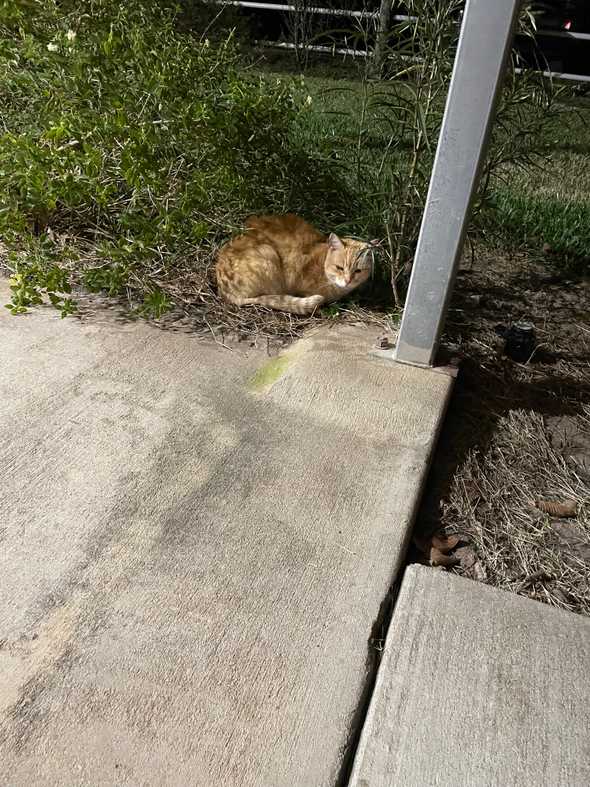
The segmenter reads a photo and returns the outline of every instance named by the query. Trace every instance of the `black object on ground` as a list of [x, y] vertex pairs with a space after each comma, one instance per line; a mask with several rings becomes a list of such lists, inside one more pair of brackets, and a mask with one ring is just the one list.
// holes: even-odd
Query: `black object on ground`
[[521, 363], [529, 361], [535, 350], [536, 344], [536, 333], [533, 325], [529, 323], [516, 323], [509, 327], [502, 325], [495, 326], [496, 333], [505, 339], [505, 343], [503, 353], [513, 360]]

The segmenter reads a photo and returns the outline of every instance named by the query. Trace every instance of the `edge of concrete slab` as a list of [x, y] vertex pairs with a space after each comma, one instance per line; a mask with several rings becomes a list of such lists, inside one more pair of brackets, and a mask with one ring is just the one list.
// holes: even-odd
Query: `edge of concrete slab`
[[406, 571], [394, 611], [369, 708], [354, 761], [348, 787], [422, 787], [427, 784], [451, 787], [459, 784], [480, 787], [498, 784], [549, 787], [590, 784], [590, 619], [432, 568], [412, 564]]
[[16, 396], [11, 374], [0, 376], [13, 411], [3, 413], [7, 438], [0, 451], [11, 466], [36, 468], [2, 491], [12, 510], [11, 551], [6, 551], [3, 604], [11, 620], [12, 674], [18, 675], [18, 700], [6, 711], [0, 748], [14, 784], [27, 784], [40, 773], [58, 783], [97, 774], [105, 761], [118, 762], [117, 784], [136, 784], [149, 767], [152, 782], [174, 771], [176, 783], [260, 785], [341, 784], [348, 776], [378, 665], [374, 637], [384, 636], [389, 607], [454, 381], [443, 375], [369, 357], [378, 329], [348, 325], [313, 333], [286, 351], [286, 359], [261, 363], [262, 353], [228, 352], [210, 343], [198, 348], [192, 338], [138, 324], [66, 320], [47, 310], [41, 317], [3, 319], [3, 349], [15, 361], [28, 354], [17, 382], [27, 399]]
[[[398, 413], [394, 430], [401, 444], [419, 448], [413, 469], [415, 474], [403, 504], [404, 513], [402, 530], [393, 561], [391, 553], [387, 552], [390, 581], [375, 612], [367, 661], [369, 665], [356, 709], [350, 721], [349, 732], [336, 781], [337, 786], [348, 783], [379, 669], [379, 660], [370, 644], [385, 640], [395, 603], [410, 539], [452, 395], [458, 370], [452, 366], [428, 367], [398, 362], [391, 353], [383, 353], [367, 340], [367, 328], [346, 324], [320, 326], [312, 330], [259, 367], [247, 386], [251, 392], [292, 408], [308, 411], [316, 392], [301, 389], [301, 382], [330, 378], [336, 382], [326, 388], [335, 397], [339, 388], [354, 385], [360, 363], [365, 375], [381, 366], [381, 374], [390, 373], [402, 388], [415, 386], [417, 380], [422, 380], [422, 391], [430, 387], [424, 380], [432, 378], [433, 400], [437, 398], [436, 415], [426, 430], [421, 422], [421, 408], [425, 405], [419, 401], [408, 402], [405, 411]], [[345, 336], [351, 369], [343, 369], [336, 360], [342, 349], [340, 343]], [[380, 392], [376, 399], [388, 399]], [[333, 421], [341, 420], [336, 414]]]

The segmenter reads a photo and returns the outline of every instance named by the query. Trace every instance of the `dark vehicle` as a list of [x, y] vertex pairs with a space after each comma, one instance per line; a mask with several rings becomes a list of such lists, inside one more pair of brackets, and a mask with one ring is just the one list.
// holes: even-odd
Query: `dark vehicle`
[[590, 33], [590, 5], [587, 0], [564, 0], [560, 2], [539, 2], [533, 4], [533, 10], [538, 16], [538, 25], [540, 30], [561, 30], [582, 33]]
[[533, 3], [532, 9], [536, 17], [537, 30], [536, 47], [529, 41], [519, 40], [518, 47], [527, 65], [556, 73], [564, 73], [573, 75], [590, 76], [590, 2], [586, 0], [564, 0], [560, 1]]

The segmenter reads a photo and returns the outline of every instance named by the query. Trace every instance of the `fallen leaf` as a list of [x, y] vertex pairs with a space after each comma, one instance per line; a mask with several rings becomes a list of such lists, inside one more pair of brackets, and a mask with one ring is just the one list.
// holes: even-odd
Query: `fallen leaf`
[[442, 566], [449, 567], [457, 565], [460, 561], [458, 557], [454, 555], [447, 554], [433, 546], [430, 550], [429, 561], [431, 566]]
[[556, 517], [575, 517], [577, 513], [577, 503], [571, 500], [559, 502], [559, 501], [537, 499], [533, 502], [539, 510]]
[[471, 546], [461, 546], [453, 555], [459, 558], [461, 569], [464, 575], [481, 582], [486, 581], [486, 573], [475, 552]]
[[459, 543], [461, 539], [458, 535], [448, 535], [450, 536], [444, 535], [433, 535], [431, 541], [431, 547], [443, 553], [447, 553], [453, 550]]
[[414, 542], [418, 548], [427, 559], [429, 564], [433, 566], [443, 566], [448, 567], [457, 565], [460, 562], [458, 557], [448, 554], [455, 549], [462, 539], [461, 535], [448, 535], [441, 533], [432, 535], [427, 538], [422, 538], [414, 537]]
[[529, 575], [525, 577], [518, 587], [516, 592], [521, 592], [537, 582], [550, 582], [555, 578], [544, 570], [540, 570]]

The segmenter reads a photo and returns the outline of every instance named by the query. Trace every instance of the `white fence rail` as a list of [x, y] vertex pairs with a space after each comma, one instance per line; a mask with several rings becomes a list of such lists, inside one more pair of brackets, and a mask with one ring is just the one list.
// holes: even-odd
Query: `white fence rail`
[[[254, 0], [209, 0], [212, 5], [225, 6], [232, 6], [266, 11], [287, 12], [293, 13], [302, 12], [309, 14], [329, 16], [341, 16], [353, 18], [378, 20], [380, 11], [358, 11], [317, 6], [304, 7], [288, 3], [267, 3]], [[328, 54], [339, 54], [347, 56], [362, 57], [371, 56], [370, 52], [338, 46], [296, 44], [287, 42], [272, 42], [267, 40], [255, 42], [266, 48], [271, 48], [295, 50], [299, 49]], [[540, 29], [536, 33], [537, 37], [548, 37], [590, 42], [590, 33], [580, 33], [568, 31]], [[572, 73], [543, 70], [542, 74], [550, 78], [574, 81], [590, 82], [590, 76]], [[397, 14], [390, 17], [393, 22], [413, 21], [415, 17], [401, 14]], [[518, 74], [522, 69], [516, 69]]]
[[[270, 10], [292, 12], [303, 12], [311, 14], [334, 16], [343, 16], [357, 18], [370, 18], [376, 19], [380, 16], [378, 11], [368, 11], [364, 10], [358, 11], [343, 9], [320, 7], [306, 7], [287, 4], [256, 2], [249, 0], [210, 0], [211, 4], [223, 6], [235, 6], [265, 10]], [[400, 21], [411, 20], [415, 18], [407, 15], [400, 14], [392, 16], [393, 21]]]

